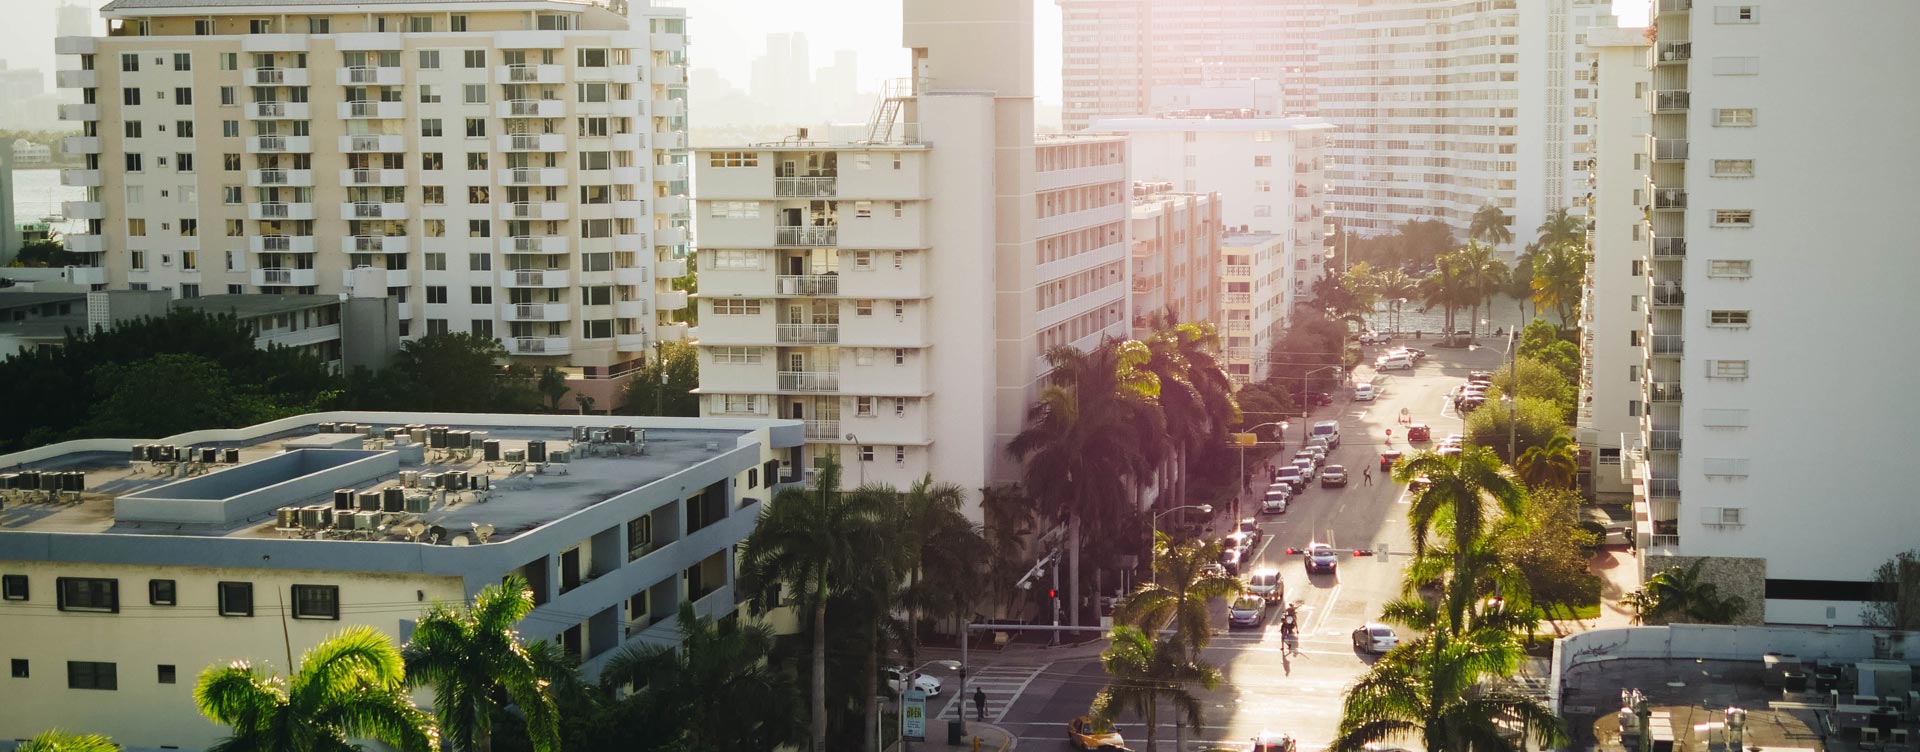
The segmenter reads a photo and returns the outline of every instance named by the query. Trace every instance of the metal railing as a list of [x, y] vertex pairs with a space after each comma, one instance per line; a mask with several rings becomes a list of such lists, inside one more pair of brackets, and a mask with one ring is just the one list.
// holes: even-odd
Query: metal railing
[[837, 195], [837, 176], [814, 176], [812, 177], [775, 177], [775, 191], [777, 197], [831, 197]]
[[830, 371], [779, 371], [778, 376], [779, 389], [783, 391], [800, 391], [809, 392], [834, 391], [838, 389], [838, 372]]
[[374, 235], [370, 236], [353, 236], [355, 251], [362, 252], [375, 252], [384, 250], [385, 240], [385, 235]]
[[1684, 160], [1688, 159], [1688, 140], [1679, 138], [1654, 138], [1654, 159], [1658, 161]]
[[1680, 382], [1649, 382], [1647, 386], [1647, 396], [1649, 402], [1657, 403], [1680, 402], [1682, 395], [1682, 387]]
[[379, 68], [374, 66], [353, 66], [347, 68], [348, 82], [355, 84], [368, 84], [377, 83], [379, 75]]
[[1137, 292], [1142, 292], [1159, 289], [1162, 283], [1162, 275], [1154, 274], [1156, 275], [1139, 276], [1132, 281], [1131, 290]]
[[803, 324], [781, 323], [776, 325], [776, 342], [782, 344], [838, 344], [838, 324]]
[[1686, 191], [1677, 189], [1656, 189], [1653, 198], [1653, 208], [1658, 210], [1677, 209], [1686, 209], [1688, 204]]
[[383, 204], [374, 202], [356, 202], [352, 204], [353, 209], [352, 214], [355, 219], [375, 219], [383, 217]]
[[259, 210], [259, 215], [264, 218], [287, 218], [290, 214], [289, 205], [285, 203], [272, 202], [274, 203], [264, 203], [258, 204]]
[[289, 174], [287, 170], [271, 169], [259, 171], [259, 182], [263, 185], [286, 185], [289, 181]]
[[510, 142], [510, 147], [514, 150], [536, 150], [540, 149], [541, 143], [541, 134], [512, 134]]
[[263, 251], [273, 252], [280, 251], [289, 251], [291, 246], [291, 237], [284, 235], [270, 235], [261, 237], [261, 246]]
[[540, 100], [511, 100], [509, 103], [509, 112], [510, 116], [538, 116], [540, 107]]
[[349, 144], [351, 151], [377, 151], [381, 149], [381, 139], [377, 136], [351, 136]]
[[1686, 254], [1686, 239], [1678, 237], [1655, 237], [1653, 245], [1652, 255], [1657, 258], [1684, 258]]
[[286, 151], [288, 147], [286, 137], [282, 136], [258, 136], [259, 151], [268, 152], [275, 152]]
[[350, 179], [353, 184], [372, 184], [380, 181], [381, 171], [373, 169], [355, 169], [351, 171]]
[[261, 270], [262, 284], [267, 285], [291, 285], [293, 281], [293, 269], [281, 268], [267, 268]]
[[285, 70], [277, 68], [261, 68], [254, 71], [253, 85], [280, 85], [285, 83]]
[[1659, 49], [1659, 58], [1661, 62], [1678, 62], [1690, 60], [1691, 55], [1691, 42], [1661, 42]]
[[1251, 303], [1251, 294], [1239, 292], [1222, 293], [1222, 304], [1227, 305], [1247, 305]]
[[809, 439], [840, 439], [842, 435], [839, 428], [841, 422], [835, 418], [830, 420], [805, 420], [805, 437]]
[[512, 168], [509, 172], [509, 184], [530, 184], [538, 182], [541, 176], [541, 170], [538, 168]]
[[1223, 268], [1223, 276], [1232, 277], [1251, 277], [1251, 265], [1225, 265]]
[[1656, 334], [1651, 337], [1651, 349], [1653, 353], [1664, 355], [1679, 355], [1684, 353], [1684, 345], [1683, 335], [1677, 334]]
[[1690, 90], [1655, 90], [1654, 95], [1654, 112], [1682, 112], [1690, 109]]
[[514, 252], [543, 252], [545, 245], [545, 236], [512, 236]]
[[514, 305], [514, 314], [517, 319], [528, 320], [544, 320], [548, 319], [546, 305], [538, 303], [519, 303]]
[[256, 110], [259, 117], [284, 117], [286, 114], [286, 103], [279, 101], [264, 101], [260, 102], [256, 102]]
[[516, 351], [522, 353], [542, 353], [547, 351], [547, 338], [539, 337], [514, 337]]
[[783, 246], [828, 246], [837, 244], [837, 227], [833, 226], [777, 226], [776, 245]]
[[1230, 320], [1226, 323], [1225, 330], [1229, 333], [1244, 334], [1250, 332], [1250, 322], [1242, 320]]
[[1655, 548], [1670, 547], [1676, 547], [1680, 545], [1680, 536], [1676, 534], [1655, 534], [1651, 536], [1650, 546]]
[[1652, 291], [1651, 299], [1655, 306], [1681, 306], [1685, 304], [1685, 294], [1683, 289], [1667, 289], [1657, 285]]
[[1648, 449], [1656, 451], [1679, 451], [1682, 447], [1681, 430], [1653, 430], [1648, 433]]
[[518, 269], [513, 271], [514, 284], [518, 286], [540, 286], [544, 284], [544, 270], [532, 269]]
[[533, 202], [517, 202], [509, 204], [511, 216], [517, 218], [533, 218], [542, 212], [538, 208], [541, 204]]
[[1658, 0], [1658, 5], [1657, 12], [1662, 13], [1671, 13], [1686, 12], [1691, 10], [1693, 6], [1693, 0]]
[[537, 65], [518, 64], [507, 66], [508, 82], [523, 83], [537, 82], [539, 76], [539, 70]]
[[362, 118], [379, 117], [379, 106], [385, 103], [380, 101], [349, 101], [349, 117]]
[[780, 295], [836, 295], [839, 291], [839, 277], [835, 275], [781, 275], [776, 278]]
[[1680, 484], [1677, 478], [1652, 477], [1647, 480], [1648, 498], [1668, 499], [1680, 498]]

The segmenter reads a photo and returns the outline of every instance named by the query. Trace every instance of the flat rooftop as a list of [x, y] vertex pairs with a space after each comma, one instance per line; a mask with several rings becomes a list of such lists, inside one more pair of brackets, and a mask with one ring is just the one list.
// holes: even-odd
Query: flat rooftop
[[1187, 131], [1305, 131], [1334, 129], [1334, 125], [1324, 118], [1303, 116], [1287, 117], [1254, 116], [1250, 117], [1227, 117], [1214, 114], [1202, 115], [1190, 115], [1171, 114], [1160, 116], [1142, 116], [1101, 119], [1094, 121], [1088, 130], [1113, 132], [1158, 131], [1180, 132]]
[[251, 294], [230, 295], [223, 294], [176, 300], [170, 303], [172, 308], [197, 310], [210, 314], [229, 314], [242, 319], [300, 311], [341, 302], [340, 296], [334, 295]]
[[33, 307], [49, 303], [70, 302], [85, 302], [86, 293], [80, 292], [18, 292], [0, 291], [0, 311], [26, 307]]
[[[24, 471], [84, 473], [84, 490], [48, 500], [46, 491], [0, 491], [0, 535], [10, 532], [197, 536], [225, 538], [298, 538], [300, 534], [277, 529], [277, 508], [332, 504], [335, 486], [365, 492], [401, 487], [403, 475], [461, 471], [486, 478], [488, 490], [449, 491], [409, 488], [406, 493], [426, 497], [423, 506], [405, 514], [407, 520], [460, 532], [479, 524], [494, 526], [493, 541], [506, 540], [734, 450], [747, 430], [728, 428], [650, 428], [635, 424], [646, 431], [643, 452], [637, 442], [618, 453], [608, 444], [576, 446], [569, 427], [435, 424], [477, 432], [470, 452], [429, 449], [420, 444], [386, 442], [385, 429], [403, 424], [373, 424], [371, 437], [319, 432], [319, 422], [248, 441], [198, 443], [194, 446], [238, 450], [238, 465], [134, 462], [129, 452], [80, 451], [0, 468], [0, 475]], [[218, 497], [252, 497], [267, 505], [232, 522], [137, 521], [127, 512], [160, 496], [181, 507], [219, 504]], [[287, 453], [348, 449], [349, 460], [380, 455], [382, 462], [354, 463], [366, 468], [357, 476], [328, 477], [324, 483], [300, 482], [335, 463], [294, 462]], [[486, 462], [480, 444], [483, 439], [499, 440], [503, 457], [527, 451], [528, 441], [545, 441], [549, 453], [566, 452], [568, 461], [537, 468], [526, 463]], [[328, 539], [405, 541], [404, 536], [364, 531], [349, 537], [321, 536]], [[604, 428], [607, 419], [600, 416], [591, 425]]]

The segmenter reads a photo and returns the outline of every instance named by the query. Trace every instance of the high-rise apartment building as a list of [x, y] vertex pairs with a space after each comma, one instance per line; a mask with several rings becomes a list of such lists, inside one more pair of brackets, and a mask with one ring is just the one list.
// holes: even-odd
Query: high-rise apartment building
[[[1888, 341], [1885, 323], [1910, 320], [1915, 306], [1906, 288], [1920, 271], [1900, 226], [1914, 196], [1906, 166], [1920, 164], [1911, 124], [1920, 119], [1920, 98], [1885, 94], [1884, 75], [1920, 64], [1908, 31], [1920, 24], [1920, 6], [1855, 0], [1816, 4], [1758, 4], [1657, 0], [1653, 6], [1650, 172], [1646, 186], [1648, 329], [1629, 333], [1643, 348], [1648, 403], [1634, 474], [1644, 567], [1650, 572], [1707, 558], [1706, 576], [1750, 605], [1742, 620], [1805, 624], [1858, 624], [1864, 603], [1882, 596], [1872, 583], [1876, 567], [1913, 546], [1920, 515], [1903, 472], [1920, 404], [1902, 397], [1913, 350]], [[1808, 40], [1836, 40], [1815, 57], [1804, 54]]]
[[1592, 492], [1610, 503], [1625, 503], [1632, 492], [1622, 468], [1622, 450], [1638, 442], [1639, 424], [1648, 405], [1678, 397], [1676, 384], [1663, 384], [1643, 396], [1644, 355], [1629, 338], [1629, 331], [1645, 329], [1646, 316], [1644, 203], [1649, 119], [1642, 100], [1651, 80], [1646, 58], [1649, 43], [1642, 28], [1615, 28], [1591, 30], [1584, 43], [1591, 58], [1588, 80], [1594, 91], [1595, 125], [1589, 137], [1589, 263], [1580, 311], [1582, 368], [1577, 426], [1581, 446], [1591, 463]]
[[1133, 321], [1132, 330], [1135, 339], [1151, 336], [1156, 319], [1163, 317], [1174, 323], [1218, 323], [1220, 286], [1217, 277], [1223, 231], [1218, 194], [1173, 192], [1168, 183], [1134, 183], [1131, 216], [1131, 276]]
[[511, 355], [610, 370], [643, 357], [656, 342], [684, 336], [673, 315], [687, 304], [669, 281], [685, 272], [687, 193], [683, 11], [622, 2], [543, 0], [498, 9], [442, 0], [383, 3], [376, 8], [312, 5], [295, 12], [264, 0], [115, 0], [106, 6], [107, 37], [61, 37], [56, 47], [70, 61], [59, 82], [82, 93], [83, 103], [62, 106], [62, 115], [84, 131], [63, 145], [87, 163], [64, 174], [65, 184], [86, 187], [88, 197], [65, 208], [88, 227], [66, 239], [114, 288], [171, 289], [178, 298], [217, 293], [332, 294], [347, 291], [350, 279], [366, 279], [399, 301], [404, 337], [458, 330], [500, 338]]
[[1301, 259], [1285, 234], [1266, 232], [1230, 231], [1222, 241], [1221, 294], [1221, 317], [1218, 322], [1223, 344], [1224, 365], [1230, 378], [1240, 384], [1264, 381], [1268, 375], [1272, 345], [1282, 336], [1296, 295], [1287, 283]]
[[1063, 127], [1070, 131], [1088, 128], [1098, 119], [1149, 114], [1155, 88], [1253, 80], [1278, 81], [1284, 92], [1284, 115], [1314, 115], [1318, 109], [1319, 43], [1323, 27], [1338, 8], [1355, 0], [1055, 0], [1062, 10], [1063, 54]]
[[849, 482], [883, 480], [904, 486], [925, 474], [976, 489], [1015, 476], [1003, 446], [1019, 430], [1049, 368], [1042, 355], [1055, 344], [1091, 349], [1105, 337], [1126, 337], [1130, 321], [1127, 245], [1130, 200], [1124, 138], [1032, 136], [1032, 0], [963, 3], [906, 0], [904, 36], [915, 76], [894, 89], [861, 142], [751, 144], [698, 151], [702, 412], [709, 415], [771, 415], [808, 420], [809, 443], [782, 458], [790, 475], [804, 476], [824, 454], [839, 457]]
[[1543, 218], [1558, 209], [1583, 210], [1586, 174], [1582, 144], [1593, 124], [1583, 39], [1590, 28], [1616, 25], [1604, 0], [1368, 0], [1343, 8], [1328, 22], [1321, 46], [1320, 114], [1336, 125], [1328, 177], [1341, 226], [1366, 234], [1387, 232], [1406, 221], [1438, 219], [1465, 233], [1473, 213], [1486, 203], [1501, 207], [1511, 217], [1516, 244], [1528, 240]]

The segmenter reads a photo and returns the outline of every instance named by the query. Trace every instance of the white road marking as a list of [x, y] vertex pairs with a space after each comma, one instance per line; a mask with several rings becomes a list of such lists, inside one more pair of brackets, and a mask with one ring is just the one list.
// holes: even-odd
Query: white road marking
[[1020, 665], [990, 666], [969, 675], [965, 687], [950, 698], [937, 717], [949, 720], [955, 719], [958, 712], [972, 712], [972, 695], [975, 688], [981, 689], [987, 696], [987, 714], [989, 722], [999, 722], [1036, 677], [1053, 664], [1049, 663], [1040, 665]]
[[1319, 614], [1319, 618], [1314, 627], [1311, 631], [1318, 633], [1323, 632], [1324, 623], [1333, 610], [1341, 591], [1343, 585], [1337, 583], [1331, 591], [1325, 605]]

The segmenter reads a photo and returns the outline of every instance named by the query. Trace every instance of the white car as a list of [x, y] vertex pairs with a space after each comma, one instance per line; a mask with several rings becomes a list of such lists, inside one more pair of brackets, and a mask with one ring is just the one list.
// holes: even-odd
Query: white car
[[1398, 641], [1397, 634], [1387, 625], [1375, 623], [1368, 623], [1354, 630], [1352, 638], [1355, 649], [1376, 654], [1383, 654], [1397, 647]]
[[905, 677], [911, 677], [911, 686], [922, 691], [929, 697], [938, 695], [941, 690], [941, 682], [939, 678], [931, 675], [913, 673], [909, 668], [888, 668], [887, 679], [888, 685], [895, 694], [901, 694], [908, 685]]
[[1376, 394], [1375, 390], [1371, 384], [1361, 384], [1354, 387], [1353, 398], [1356, 401], [1374, 401]]

